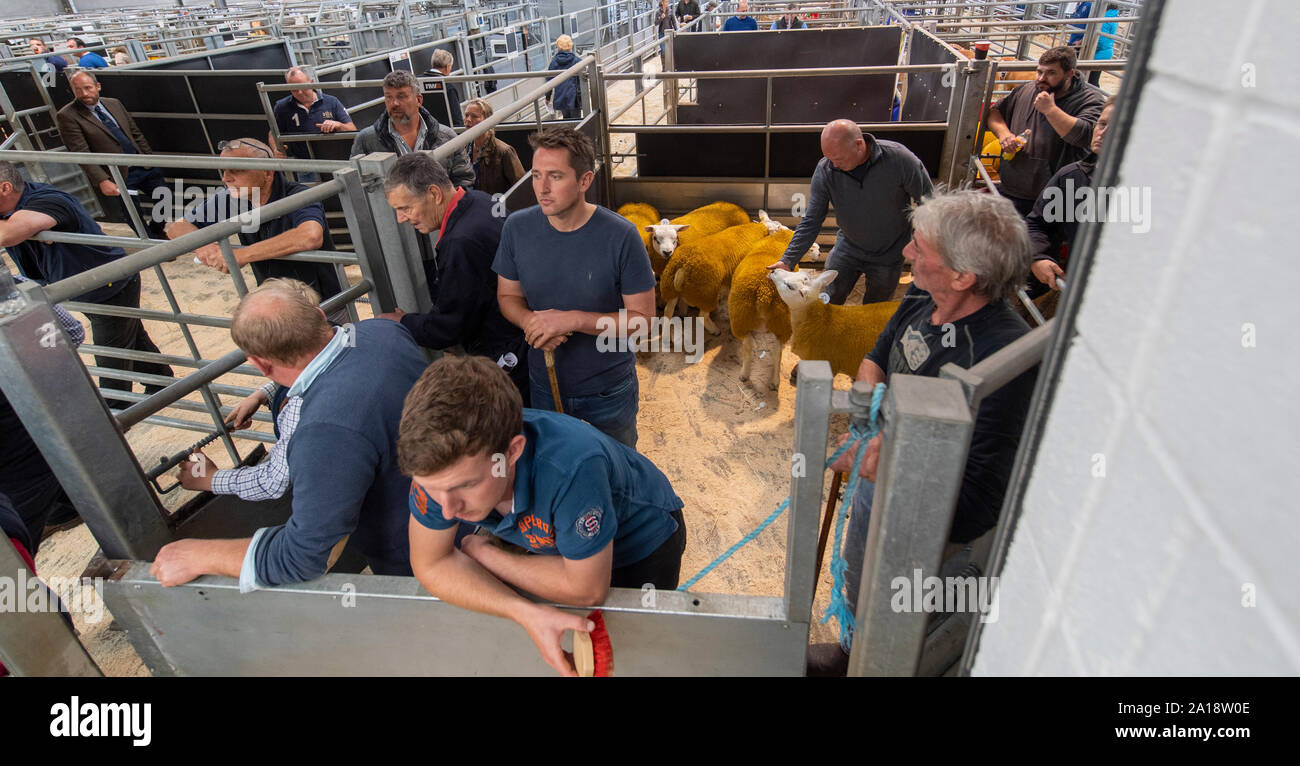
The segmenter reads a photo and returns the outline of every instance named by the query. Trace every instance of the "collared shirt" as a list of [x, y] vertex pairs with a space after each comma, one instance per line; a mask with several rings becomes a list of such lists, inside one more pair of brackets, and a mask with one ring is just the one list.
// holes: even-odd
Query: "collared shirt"
[[[683, 506], [666, 477], [646, 457], [606, 436], [584, 422], [563, 414], [525, 408], [523, 412], [526, 446], [515, 467], [511, 512], [503, 516], [495, 510], [476, 525], [538, 554], [559, 555], [571, 560], [585, 559], [614, 544], [613, 568], [634, 564], [652, 553], [676, 532], [677, 522], [669, 515]], [[453, 529], [459, 521], [444, 518], [441, 507], [417, 484], [412, 481], [408, 507], [419, 524], [437, 530]]]
[[[390, 118], [387, 122], [389, 132], [393, 139], [396, 145], [397, 155], [403, 156], [414, 151], [406, 142]], [[423, 146], [427, 135], [427, 127], [421, 116], [417, 113], [416, 118], [419, 122], [419, 127], [414, 146], [419, 147]]]
[[[282, 406], [277, 418], [279, 438], [271, 448], [265, 460], [257, 465], [240, 468], [218, 470], [212, 475], [211, 490], [214, 494], [236, 495], [245, 501], [259, 501], [276, 499], [282, 496], [291, 484], [287, 455], [289, 441], [298, 423], [302, 402], [301, 397], [289, 397]], [[268, 396], [269, 403], [274, 391], [267, 391], [268, 386], [273, 389], [276, 384], [272, 382], [262, 389]]]
[[[272, 109], [280, 135], [305, 134], [318, 134], [322, 132], [319, 126], [324, 120], [332, 120], [342, 123], [351, 123], [351, 118], [342, 102], [334, 96], [316, 91], [317, 99], [308, 107], [302, 106], [291, 94], [277, 101]], [[302, 159], [310, 158], [307, 142], [299, 141], [289, 141], [284, 144], [291, 156]]]
[[[355, 329], [349, 326], [335, 328], [334, 337], [303, 370], [290, 388], [285, 410], [295, 407], [289, 433], [285, 432], [286, 421], [280, 421], [281, 431], [281, 441], [275, 446], [284, 446], [285, 472], [287, 473], [287, 441], [297, 423], [303, 395], [320, 374], [335, 360], [344, 347], [355, 346]], [[240, 577], [240, 592], [249, 592], [258, 588], [255, 565], [255, 556], [259, 542], [268, 528], [264, 526], [255, 533], [247, 549], [241, 566]]]
[[[85, 331], [83, 325], [65, 309], [61, 305], [55, 304], [52, 308], [61, 327], [68, 337], [74, 347], [80, 346], [85, 339]], [[17, 283], [32, 281], [21, 275], [11, 274], [13, 281]]]

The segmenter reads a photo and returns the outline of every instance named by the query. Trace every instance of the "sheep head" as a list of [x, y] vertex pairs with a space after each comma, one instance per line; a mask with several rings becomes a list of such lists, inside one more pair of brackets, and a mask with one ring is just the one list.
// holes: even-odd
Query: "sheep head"
[[776, 269], [769, 272], [768, 277], [774, 282], [779, 296], [793, 311], [801, 309], [818, 301], [822, 301], [821, 294], [838, 275], [837, 270], [828, 270], [818, 273], [807, 271], [794, 272]]
[[757, 222], [765, 225], [768, 235], [774, 234], [783, 229], [789, 229], [779, 222], [772, 220], [764, 210], [759, 210], [759, 217]]
[[644, 229], [652, 235], [652, 249], [665, 258], [670, 258], [673, 253], [678, 246], [678, 232], [689, 228], [689, 224], [671, 224], [668, 219], [661, 219], [659, 224], [646, 225]]

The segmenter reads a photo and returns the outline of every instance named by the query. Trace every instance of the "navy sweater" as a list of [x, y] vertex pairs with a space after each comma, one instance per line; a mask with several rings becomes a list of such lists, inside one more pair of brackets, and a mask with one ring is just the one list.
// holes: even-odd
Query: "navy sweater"
[[268, 529], [259, 541], [254, 561], [258, 581], [265, 586], [307, 581], [325, 574], [330, 549], [342, 536], [351, 534], [351, 544], [366, 556], [375, 574], [411, 575], [409, 564], [407, 503], [410, 481], [397, 467], [396, 440], [405, 396], [427, 364], [406, 328], [386, 320], [372, 319], [354, 324], [355, 339], [306, 389], [298, 423], [287, 453], [293, 490], [292, 515], [286, 525]]
[[[493, 356], [499, 352], [518, 350], [523, 340], [522, 330], [506, 320], [499, 310], [496, 294], [497, 278], [491, 267], [499, 244], [504, 217], [493, 215], [494, 202], [488, 194], [476, 190], [468, 190], [448, 216], [444, 230], [430, 259], [425, 260], [425, 271], [434, 310], [425, 314], [407, 314], [401, 320], [419, 345], [439, 350], [460, 344], [468, 353]], [[428, 237], [419, 235], [421, 246], [427, 245]]]

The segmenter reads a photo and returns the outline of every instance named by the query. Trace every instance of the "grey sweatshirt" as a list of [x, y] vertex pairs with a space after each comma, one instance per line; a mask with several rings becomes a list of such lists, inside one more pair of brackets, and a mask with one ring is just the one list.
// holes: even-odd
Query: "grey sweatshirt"
[[880, 265], [893, 265], [901, 261], [901, 254], [912, 234], [907, 210], [911, 201], [919, 201], [933, 190], [930, 177], [922, 162], [909, 150], [897, 142], [876, 139], [869, 134], [863, 133], [869, 148], [866, 175], [861, 183], [848, 173], [834, 168], [827, 158], [820, 160], [812, 177], [808, 206], [781, 260], [791, 268], [809, 248], [819, 234], [827, 213], [828, 203], [835, 207], [840, 234], [835, 248], [847, 249], [856, 261]]
[[1035, 200], [1051, 177], [1066, 164], [1084, 159], [1090, 154], [1091, 134], [1107, 97], [1101, 90], [1089, 84], [1076, 72], [1071, 88], [1062, 96], [1056, 98], [1056, 104], [1066, 113], [1078, 119], [1076, 125], [1063, 137], [1058, 135], [1045, 116], [1032, 106], [1038, 92], [1034, 82], [1025, 83], [997, 102], [994, 108], [1001, 113], [1010, 131], [1017, 136], [1027, 128], [1032, 130], [1028, 143], [1012, 160], [1003, 160], [999, 167], [1001, 192], [1005, 195], [1028, 200]]

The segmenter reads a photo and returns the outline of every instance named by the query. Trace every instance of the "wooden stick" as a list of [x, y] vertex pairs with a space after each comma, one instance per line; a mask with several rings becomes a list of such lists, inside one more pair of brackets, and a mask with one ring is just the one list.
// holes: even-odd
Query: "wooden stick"
[[815, 600], [817, 586], [821, 571], [830, 531], [835, 512], [838, 497], [844, 474], [837, 471], [833, 477], [829, 495], [827, 501], [822, 525], [819, 536], [816, 563], [817, 576], [814, 580], [813, 600]]
[[560, 394], [554, 354], [554, 350], [544, 350], [544, 356], [548, 374], [555, 411], [562, 414], [563, 410]]

